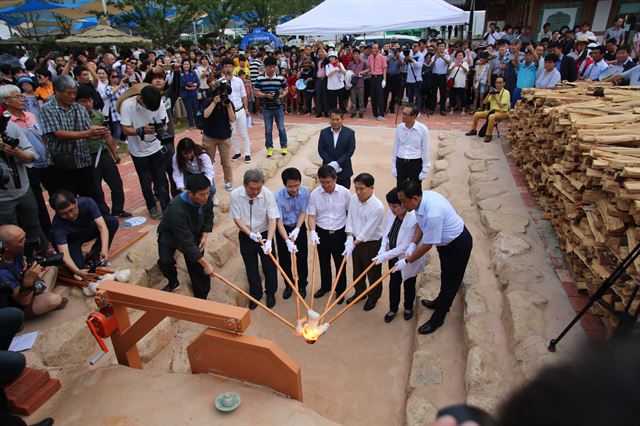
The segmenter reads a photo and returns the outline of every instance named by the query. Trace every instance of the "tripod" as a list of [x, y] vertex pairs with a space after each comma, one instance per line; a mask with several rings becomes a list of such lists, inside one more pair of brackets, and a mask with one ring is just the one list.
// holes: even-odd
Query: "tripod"
[[[588, 302], [563, 331], [556, 338], [551, 340], [547, 349], [551, 352], [555, 352], [557, 344], [591, 307], [595, 303], [601, 299], [604, 295], [636, 259], [640, 254], [640, 242], [616, 268], [611, 274], [601, 285], [590, 298]], [[636, 296], [637, 288], [633, 293], [631, 300]], [[630, 308], [631, 303], [630, 301], [627, 310]], [[635, 317], [637, 320], [637, 311]], [[624, 324], [628, 324], [627, 320]]]

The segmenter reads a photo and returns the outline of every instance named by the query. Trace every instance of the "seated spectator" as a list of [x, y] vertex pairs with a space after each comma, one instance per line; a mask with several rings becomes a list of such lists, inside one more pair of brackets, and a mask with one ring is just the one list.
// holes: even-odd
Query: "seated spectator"
[[204, 251], [208, 235], [212, 231], [213, 223], [213, 206], [210, 194], [210, 180], [200, 173], [187, 177], [186, 190], [172, 200], [163, 217], [158, 227], [158, 248], [159, 256], [158, 265], [163, 274], [167, 278], [168, 284], [161, 290], [169, 292], [175, 291], [181, 285], [178, 281], [175, 258], [175, 250], [181, 251], [184, 256], [187, 269], [195, 298], [207, 299], [210, 288], [210, 277], [214, 272], [214, 268], [204, 256]]
[[488, 110], [476, 112], [473, 117], [472, 129], [466, 133], [467, 136], [476, 135], [477, 133], [477, 124], [480, 119], [487, 119], [487, 130], [484, 138], [484, 142], [490, 142], [492, 139], [493, 128], [496, 123], [508, 118], [508, 113], [510, 105], [510, 92], [504, 88], [504, 78], [499, 76], [496, 80], [496, 88], [485, 98], [484, 103], [489, 103], [489, 108]]
[[50, 311], [63, 309], [69, 300], [53, 292], [56, 282], [58, 270], [57, 266], [48, 266], [44, 268], [33, 261], [31, 265], [27, 264], [23, 255], [25, 248], [25, 232], [19, 227], [15, 225], [0, 225], [0, 239], [5, 246], [3, 251], [0, 255], [0, 284], [10, 287], [10, 303], [21, 309], [27, 318], [42, 315]]
[[585, 72], [584, 79], [590, 81], [599, 81], [601, 74], [605, 73], [605, 72], [609, 66], [605, 60], [604, 57], [606, 49], [604, 46], [595, 46], [592, 50], [592, 55], [594, 63], [589, 66]]
[[[53, 193], [49, 202], [55, 213], [52, 223], [52, 239], [58, 251], [64, 255], [64, 264], [72, 273], [86, 280], [88, 272], [87, 260], [99, 261], [103, 263], [107, 262], [109, 258], [109, 248], [118, 229], [118, 220], [112, 216], [102, 216], [95, 201], [87, 197], [80, 197], [76, 198], [74, 194], [65, 190], [60, 190]], [[95, 242], [85, 258], [81, 249], [84, 244], [94, 240]]]
[[640, 65], [636, 66], [622, 73], [615, 74], [603, 81], [608, 82], [620, 83], [621, 81], [628, 82], [629, 86], [640, 86]]
[[561, 82], [561, 77], [560, 73], [556, 68], [556, 64], [558, 57], [553, 53], [546, 56], [544, 60], [544, 67], [543, 71], [539, 74], [535, 84], [535, 88], [553, 88]]
[[213, 203], [217, 206], [217, 200], [215, 196], [216, 190], [214, 182], [215, 170], [210, 157], [206, 150], [202, 146], [197, 144], [191, 138], [182, 138], [178, 143], [176, 152], [172, 159], [172, 167], [173, 173], [172, 177], [179, 192], [184, 192], [186, 182], [189, 176], [196, 174], [202, 174], [210, 180], [211, 194], [214, 198]]

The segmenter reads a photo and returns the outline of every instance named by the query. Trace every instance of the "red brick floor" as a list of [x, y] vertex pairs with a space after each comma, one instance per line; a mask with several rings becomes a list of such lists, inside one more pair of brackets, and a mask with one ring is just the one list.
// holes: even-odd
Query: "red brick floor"
[[[524, 203], [530, 210], [532, 220], [547, 251], [550, 262], [553, 266], [559, 278], [571, 304], [576, 313], [580, 311], [588, 302], [588, 298], [582, 294], [578, 292], [574, 278], [557, 247], [557, 242], [552, 241], [554, 233], [550, 229], [551, 225], [547, 221], [540, 218], [541, 209], [530, 191], [523, 173], [518, 168], [513, 158], [509, 156], [510, 146], [506, 144], [502, 144], [503, 150], [507, 159], [510, 170], [517, 185]], [[603, 323], [599, 317], [588, 312], [581, 318], [580, 323], [589, 339], [596, 341], [602, 341], [606, 336], [606, 331]]]

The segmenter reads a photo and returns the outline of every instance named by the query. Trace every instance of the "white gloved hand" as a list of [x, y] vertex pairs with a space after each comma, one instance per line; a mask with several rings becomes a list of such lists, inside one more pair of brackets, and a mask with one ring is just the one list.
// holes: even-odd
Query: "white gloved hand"
[[340, 167], [337, 161], [333, 161], [327, 164], [336, 170], [337, 173]]
[[420, 179], [418, 180], [423, 180], [427, 178], [427, 172], [420, 172], [418, 178]]
[[267, 240], [264, 242], [264, 246], [263, 244], [262, 249], [265, 255], [268, 255], [272, 250], [272, 242], [271, 240]]
[[317, 232], [314, 230], [313, 229], [310, 233], [310, 238], [313, 245], [321, 244], [320, 243], [320, 239], [318, 236]]
[[397, 170], [395, 169], [394, 168], [391, 172], [393, 178], [397, 178]]
[[377, 256], [371, 260], [376, 262], [376, 265], [379, 265], [390, 259], [389, 258], [386, 251], [381, 251], [379, 252], [378, 252]]
[[251, 240], [255, 241], [256, 242], [260, 242], [261, 238], [261, 235], [257, 233], [251, 232], [249, 236]]
[[408, 264], [407, 263], [405, 259], [400, 259], [396, 264], [393, 270], [394, 273], [397, 272], [401, 271], [406, 268]]
[[350, 257], [352, 253], [355, 248], [355, 245], [347, 240], [344, 247], [345, 247], [343, 253], [342, 251], [342, 256]]
[[384, 80], [382, 80], [381, 87], [384, 89], [386, 86], [386, 81]]
[[300, 230], [301, 229], [296, 227], [294, 230], [293, 229], [289, 235], [288, 234], [289, 239], [293, 240], [297, 240]]
[[407, 248], [405, 252], [405, 257], [408, 257], [412, 255], [415, 251], [417, 247], [415, 243], [412, 242]]
[[293, 254], [294, 253], [298, 252], [298, 250], [296, 246], [291, 240], [287, 240], [286, 243], [288, 251]]
[[345, 244], [349, 244], [353, 245], [354, 239], [355, 238], [351, 235], [348, 235], [346, 238]]

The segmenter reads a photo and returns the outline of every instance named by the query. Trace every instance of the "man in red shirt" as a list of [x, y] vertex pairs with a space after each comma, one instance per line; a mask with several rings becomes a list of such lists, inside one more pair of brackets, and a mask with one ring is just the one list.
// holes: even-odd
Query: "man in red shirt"
[[386, 74], [387, 64], [386, 59], [380, 52], [379, 45], [375, 42], [371, 48], [371, 54], [368, 58], [369, 72], [371, 76], [370, 88], [371, 92], [371, 100], [373, 116], [378, 120], [382, 120], [384, 117], [384, 105], [383, 90], [386, 85]]

